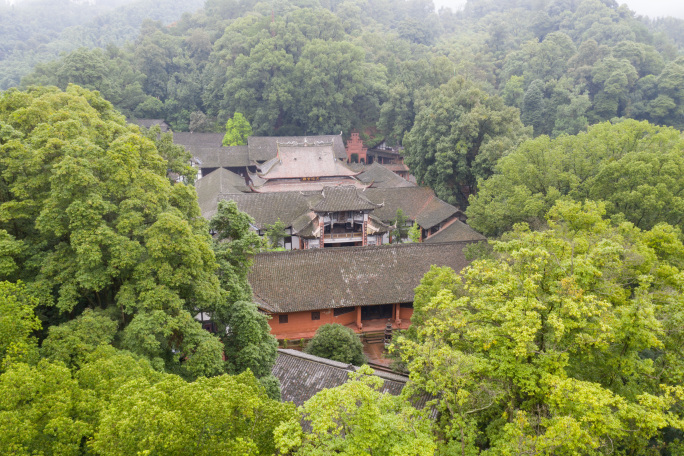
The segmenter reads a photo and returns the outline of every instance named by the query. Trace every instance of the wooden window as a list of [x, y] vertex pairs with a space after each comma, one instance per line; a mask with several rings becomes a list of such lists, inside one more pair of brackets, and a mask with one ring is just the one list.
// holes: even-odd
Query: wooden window
[[334, 311], [334, 316], [338, 316], [355, 311], [355, 307], [343, 307], [341, 308], [335, 308]]
[[282, 314], [284, 315], [279, 315], [279, 322], [280, 324], [284, 324], [288, 323], [288, 315], [286, 314]]
[[314, 320], [320, 320], [320, 311], [315, 311], [311, 312], [311, 319]]

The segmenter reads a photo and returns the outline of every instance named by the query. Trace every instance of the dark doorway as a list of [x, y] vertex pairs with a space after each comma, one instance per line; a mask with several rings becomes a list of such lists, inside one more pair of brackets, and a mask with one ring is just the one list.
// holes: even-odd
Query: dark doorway
[[392, 319], [393, 307], [395, 307], [391, 304], [385, 304], [387, 305], [365, 306], [361, 308], [361, 320], [387, 319]]

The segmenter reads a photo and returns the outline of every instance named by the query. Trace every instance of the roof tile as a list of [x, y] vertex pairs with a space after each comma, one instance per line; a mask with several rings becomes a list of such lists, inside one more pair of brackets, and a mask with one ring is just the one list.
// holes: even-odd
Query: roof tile
[[415, 288], [432, 265], [447, 266], [458, 272], [468, 264], [463, 251], [468, 242], [457, 242], [440, 244], [427, 244], [423, 243], [376, 246], [313, 249], [282, 252], [262, 253], [255, 255], [252, 269], [248, 276], [256, 301], [276, 313], [280, 313], [348, 307], [413, 302]]
[[[272, 373], [280, 382], [282, 400], [292, 402], [299, 406], [324, 389], [334, 388], [343, 385], [349, 378], [349, 373], [356, 371], [357, 367], [300, 352], [295, 350], [279, 349], [276, 362], [272, 369]], [[399, 395], [407, 382], [409, 377], [375, 370], [375, 375], [382, 378], [384, 382], [379, 392]], [[424, 399], [419, 397], [416, 406], [422, 408], [430, 397], [426, 395]]]

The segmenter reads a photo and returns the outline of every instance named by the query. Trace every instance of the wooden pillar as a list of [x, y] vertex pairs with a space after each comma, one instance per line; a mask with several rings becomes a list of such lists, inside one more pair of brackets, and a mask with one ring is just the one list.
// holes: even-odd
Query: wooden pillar
[[363, 224], [362, 243], [363, 246], [367, 246], [368, 245], [367, 232], [367, 221], [364, 221]]
[[324, 240], [325, 242], [324, 236], [325, 238], [324, 229], [324, 217], [319, 215], [320, 238], [320, 243], [319, 247], [324, 249]]
[[363, 327], [361, 320], [361, 306], [356, 306], [356, 324], [358, 329], [362, 331]]

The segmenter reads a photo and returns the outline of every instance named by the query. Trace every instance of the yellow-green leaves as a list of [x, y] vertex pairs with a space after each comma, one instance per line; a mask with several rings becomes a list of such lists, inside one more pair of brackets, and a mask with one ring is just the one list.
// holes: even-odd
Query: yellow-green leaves
[[299, 408], [303, 418], [310, 423], [311, 432], [303, 433], [297, 417], [280, 425], [274, 433], [277, 448], [282, 454], [301, 455], [319, 455], [338, 454], [352, 456], [372, 455], [385, 456], [399, 455], [414, 456], [426, 456], [434, 454], [436, 447], [425, 413], [417, 411], [403, 398], [380, 392], [383, 380], [372, 374], [372, 370], [368, 366], [364, 366], [354, 373], [350, 373], [350, 380], [338, 387], [321, 391]]
[[145, 379], [139, 379], [126, 383], [112, 396], [111, 401], [102, 413], [102, 420], [91, 447], [102, 456], [141, 454], [146, 451], [150, 454], [187, 455], [237, 455], [274, 454], [273, 430], [280, 423], [294, 418], [294, 407], [290, 404], [283, 404], [269, 399], [252, 374], [246, 372], [236, 376], [225, 375], [208, 379], [204, 377], [190, 384], [175, 376], [168, 375], [159, 382], [151, 384]]
[[474, 444], [469, 436], [478, 435], [490, 454], [598, 454], [624, 448], [639, 454], [653, 441], [664, 442], [663, 428], [681, 420], [681, 399], [667, 389], [681, 384], [684, 367], [681, 357], [684, 283], [681, 279], [684, 250], [677, 229], [663, 224], [645, 232], [626, 222], [615, 224], [604, 218], [606, 205], [589, 202], [583, 204], [560, 201], [548, 213], [549, 229], [535, 232], [520, 224], [493, 244], [495, 258], [473, 262], [459, 277], [448, 271], [430, 271], [416, 291], [414, 326], [399, 343], [415, 384], [440, 398], [440, 407], [447, 417], [442, 424], [447, 437], [467, 447]]
[[15, 284], [7, 282], [0, 282], [0, 372], [4, 371], [5, 365], [19, 361], [29, 362], [37, 359], [37, 342], [32, 334], [41, 328], [40, 320], [33, 313], [38, 301], [28, 293], [22, 283]]

